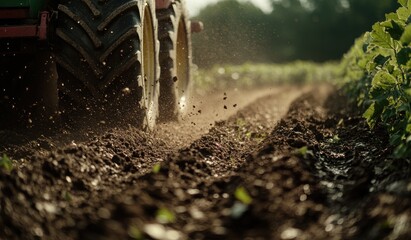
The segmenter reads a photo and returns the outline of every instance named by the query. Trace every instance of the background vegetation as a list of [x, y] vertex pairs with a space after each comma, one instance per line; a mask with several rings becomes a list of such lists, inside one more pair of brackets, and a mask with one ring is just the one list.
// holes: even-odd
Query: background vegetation
[[395, 0], [272, 0], [273, 11], [267, 14], [248, 2], [233, 0], [223, 0], [202, 10], [196, 18], [201, 19], [205, 25], [205, 31], [201, 34], [193, 36], [194, 54], [195, 63], [202, 67], [209, 67], [219, 64], [242, 64], [248, 62], [270, 63], [275, 62], [286, 62], [298, 60], [309, 60], [316, 61], [337, 60], [341, 58], [344, 53], [348, 51], [356, 38], [366, 31], [370, 29], [373, 23], [384, 19], [384, 14], [396, 9], [398, 5]]
[[339, 78], [341, 71], [339, 62], [329, 62], [320, 64], [311, 62], [296, 61], [282, 64], [253, 64], [249, 63], [240, 65], [221, 65], [206, 69], [197, 69], [195, 72], [195, 89], [201, 89], [201, 91], [219, 90], [239, 88], [243, 89], [261, 87], [272, 87], [273, 85], [286, 84], [300, 84], [320, 82], [332, 82]]

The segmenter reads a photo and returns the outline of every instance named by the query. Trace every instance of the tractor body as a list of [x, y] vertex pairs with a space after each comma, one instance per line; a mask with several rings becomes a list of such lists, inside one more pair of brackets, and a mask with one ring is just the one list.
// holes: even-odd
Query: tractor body
[[[38, 40], [46, 40], [48, 31], [48, 26], [50, 22], [50, 18], [53, 14], [52, 9], [47, 9], [47, 4], [48, 0], [2, 0], [0, 3], [0, 39], [5, 38], [38, 38]], [[156, 0], [156, 9], [165, 9], [169, 7], [173, 0]]]
[[2, 0], [0, 3], [0, 15], [2, 19], [7, 18], [20, 18], [18, 19], [26, 18], [37, 19], [39, 16], [39, 12], [44, 8], [46, 4], [46, 0]]

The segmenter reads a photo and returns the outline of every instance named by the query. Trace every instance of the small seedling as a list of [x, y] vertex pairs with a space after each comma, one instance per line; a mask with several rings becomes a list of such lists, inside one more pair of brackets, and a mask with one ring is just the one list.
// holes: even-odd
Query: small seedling
[[66, 201], [70, 202], [72, 199], [72, 197], [70, 193], [66, 191], [63, 192], [63, 197], [65, 200]]
[[154, 174], [158, 174], [160, 172], [161, 168], [161, 164], [158, 163], [154, 165], [152, 171]]
[[141, 240], [143, 239], [143, 235], [140, 230], [136, 227], [134, 226], [130, 226], [128, 230], [128, 235], [133, 239], [137, 240]]
[[248, 132], [245, 134], [246, 138], [247, 139], [251, 139], [253, 133], [252, 132]]
[[307, 146], [305, 146], [299, 149], [297, 149], [293, 151], [294, 155], [300, 156], [304, 158], [305, 159], [309, 156], [314, 156], [314, 153], [310, 150], [309, 150]]
[[338, 143], [341, 139], [340, 139], [338, 135], [334, 135], [333, 137], [327, 140], [327, 142], [331, 143], [332, 144]]
[[235, 196], [237, 200], [238, 200], [242, 203], [246, 205], [248, 205], [252, 203], [252, 197], [248, 194], [247, 190], [243, 187], [238, 187], [235, 192]]
[[159, 208], [156, 213], [156, 218], [158, 222], [164, 224], [171, 223], [175, 222], [175, 216], [171, 211], [166, 208], [162, 207], [163, 208]]
[[2, 158], [0, 158], [0, 168], [2, 168], [9, 172], [13, 169], [12, 160], [11, 162], [10, 158], [5, 154], [4, 153]]

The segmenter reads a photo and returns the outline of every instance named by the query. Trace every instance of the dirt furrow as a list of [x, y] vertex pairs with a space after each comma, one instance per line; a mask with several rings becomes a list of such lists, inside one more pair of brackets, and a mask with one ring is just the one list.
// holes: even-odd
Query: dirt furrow
[[[192, 114], [196, 122], [163, 125], [155, 135], [141, 132], [131, 127], [113, 130], [82, 143], [77, 143], [36, 154], [14, 162], [14, 170], [8, 171], [0, 167], [0, 239], [160, 239], [164, 240], [195, 239], [410, 239], [410, 165], [408, 160], [393, 160], [390, 156], [391, 149], [387, 144], [386, 134], [380, 129], [370, 131], [358, 115], [347, 107], [347, 101], [328, 85], [307, 87], [288, 87], [273, 91], [254, 101], [237, 112], [233, 109], [228, 119], [217, 122], [207, 129], [210, 113]], [[224, 111], [229, 92], [214, 99]]]
[[[154, 164], [164, 161], [175, 164], [173, 158], [167, 157], [182, 144], [176, 145], [130, 127], [125, 129], [114, 129], [99, 137], [91, 138], [88, 142], [74, 141], [64, 147], [59, 147], [61, 139], [42, 137], [22, 144], [13, 157], [24, 156], [15, 162], [15, 169], [10, 172], [2, 172], [0, 186], [2, 190], [1, 205], [2, 218], [0, 222], [4, 227], [1, 235], [9, 239], [32, 238], [36, 237], [55, 239], [78, 238], [81, 229], [88, 229], [88, 226], [99, 219], [115, 219], [115, 210], [105, 206], [122, 206], [111, 199], [119, 198], [123, 201], [126, 194], [135, 191], [140, 195], [147, 195], [147, 201], [154, 211], [159, 208], [151, 193], [157, 183], [149, 184], [147, 190], [141, 182], [147, 176], [139, 177], [152, 170]], [[181, 156], [190, 156], [193, 151], [198, 151], [197, 157], [201, 158], [201, 162], [182, 164], [188, 168], [181, 172], [181, 179], [172, 179], [172, 183], [185, 180], [191, 174], [192, 168], [205, 173], [205, 179], [227, 175], [240, 164], [244, 162], [243, 155], [249, 144], [256, 144], [264, 138], [267, 132], [286, 111], [290, 102], [303, 91], [294, 89], [293, 94], [282, 93], [270, 96], [272, 103], [265, 109], [254, 109], [255, 123], [247, 122], [249, 119], [233, 117], [231, 121], [235, 126], [230, 129], [217, 126], [201, 139], [193, 143], [191, 147], [181, 151]], [[221, 109], [208, 110], [212, 115], [220, 113], [223, 118], [234, 112], [226, 107], [229, 102], [228, 98], [235, 94], [228, 92], [221, 95], [219, 100]], [[175, 131], [174, 141], [189, 135], [198, 136], [197, 129], [205, 127], [204, 123], [193, 128], [194, 132], [186, 131], [181, 135], [181, 129], [188, 125], [180, 124]], [[251, 95], [251, 100], [272, 93], [277, 93], [282, 90], [264, 90]], [[240, 96], [232, 99], [238, 105], [230, 107], [239, 109], [250, 100]], [[206, 111], [206, 122], [214, 118]], [[214, 149], [217, 153], [207, 153], [205, 149]], [[226, 164], [227, 160], [233, 161], [232, 166]], [[147, 211], [144, 206], [136, 205], [141, 209]], [[267, 109], [271, 109], [267, 114], [263, 111]], [[205, 120], [197, 117], [197, 122]], [[75, 132], [71, 137], [79, 135]], [[187, 144], [187, 138], [182, 143]], [[279, 89], [292, 89], [287, 87]], [[20, 137], [22, 133], [15, 134]], [[161, 167], [162, 171], [167, 167]], [[265, 121], [256, 125], [260, 121]]]
[[[236, 224], [247, 210], [248, 206], [242, 204], [235, 199], [235, 193], [241, 186], [241, 177], [238, 172], [250, 163], [246, 160], [255, 152], [271, 130], [287, 110], [293, 99], [300, 95], [302, 91], [293, 91], [264, 97], [242, 110], [226, 121], [219, 122], [205, 135], [161, 164], [158, 172], [154, 172], [137, 179], [135, 187], [126, 190], [113, 202], [102, 207], [114, 212], [122, 211], [122, 214], [116, 214], [119, 218], [103, 220], [96, 224], [89, 225], [81, 234], [81, 239], [108, 239], [117, 237], [126, 238], [130, 229], [138, 229], [146, 236], [159, 239], [237, 239], [241, 236], [246, 236], [236, 230], [240, 225]], [[161, 222], [161, 211], [170, 212], [174, 219]], [[114, 228], [118, 231], [103, 231]], [[261, 232], [256, 232], [257, 236], [261, 236]], [[254, 223], [249, 226], [253, 230]], [[260, 229], [267, 226], [261, 224]], [[123, 212], [127, 213], [125, 218]]]

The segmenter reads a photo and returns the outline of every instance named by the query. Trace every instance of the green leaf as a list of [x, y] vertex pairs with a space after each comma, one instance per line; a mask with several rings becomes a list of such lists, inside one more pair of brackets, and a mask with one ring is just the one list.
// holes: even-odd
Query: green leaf
[[164, 224], [171, 223], [175, 222], [175, 217], [173, 213], [169, 210], [166, 208], [159, 208], [156, 213], [156, 220], [160, 223]]
[[403, 44], [404, 45], [409, 45], [411, 42], [411, 25], [407, 25], [409, 26], [406, 26], [402, 35], [400, 39], [400, 40]]
[[130, 226], [128, 230], [128, 234], [131, 238], [136, 240], [140, 240], [144, 239], [143, 236], [142, 232], [136, 227], [134, 226]]
[[357, 62], [357, 66], [361, 68], [362, 69], [366, 69], [367, 65], [368, 67], [369, 60], [364, 58], [362, 59], [361, 59]]
[[409, 101], [410, 103], [411, 101], [411, 88], [407, 88], [409, 89], [405, 89], [404, 92], [405, 93], [407, 98]]
[[377, 119], [375, 119], [375, 103], [372, 103], [369, 107], [364, 113], [363, 116], [366, 120], [370, 128], [374, 128], [376, 123]]
[[409, 112], [409, 105], [408, 103], [404, 103], [401, 101], [397, 103], [396, 110], [397, 110], [393, 115], [396, 113], [407, 112]]
[[390, 91], [387, 91], [381, 88], [375, 87], [374, 87], [369, 90], [369, 94], [373, 100], [377, 102], [380, 101], [387, 100], [390, 94]]
[[373, 31], [371, 34], [372, 39], [372, 43], [373, 43], [378, 46], [383, 48], [390, 49], [392, 48], [392, 41], [391, 37], [384, 29], [379, 23], [377, 23], [373, 25]]
[[385, 67], [388, 73], [391, 74], [394, 72], [395, 68], [395, 67], [391, 62], [389, 63], [385, 66]]
[[402, 65], [406, 65], [410, 59], [411, 52], [411, 48], [407, 47], [404, 48], [403, 47], [397, 55], [397, 60], [398, 64]]
[[396, 86], [396, 78], [387, 72], [382, 70], [377, 72], [372, 81], [372, 88], [380, 89], [385, 90], [389, 90]]
[[390, 60], [391, 57], [389, 56], [384, 56], [380, 54], [378, 54], [373, 60], [373, 62], [377, 64], [377, 66], [381, 66], [381, 67], [389, 60]]
[[371, 104], [368, 109], [364, 112], [363, 116], [366, 120], [366, 121], [370, 128], [374, 128], [376, 124], [380, 118], [385, 108], [388, 104], [388, 102], [387, 100], [383, 101], [385, 100], [381, 101], [376, 101]]
[[2, 168], [9, 172], [13, 169], [12, 160], [11, 162], [10, 158], [5, 154], [4, 153], [2, 158], [0, 158], [0, 168]]
[[362, 50], [364, 53], [368, 51], [368, 48], [370, 44], [369, 43], [366, 43], [362, 44]]
[[394, 20], [390, 20], [390, 24], [391, 26], [386, 28], [386, 30], [393, 39], [398, 41], [399, 40], [400, 40], [404, 32], [404, 26], [402, 25], [398, 22]]
[[404, 7], [400, 7], [396, 12], [398, 16], [399, 19], [402, 20], [407, 21], [411, 14], [411, 12], [409, 8]]
[[243, 187], [238, 187], [235, 192], [235, 195], [236, 199], [243, 203], [243, 204], [248, 205], [252, 203], [252, 199], [250, 195], [248, 194], [247, 190]]
[[385, 15], [386, 17], [386, 19], [391, 20], [400, 20], [398, 16], [398, 14], [394, 13], [390, 13]]
[[[406, 126], [406, 133], [411, 133], [411, 123], [408, 123]], [[411, 140], [411, 139], [408, 139], [411, 137], [410, 135], [407, 139], [407, 141]]]
[[302, 147], [293, 151], [294, 154], [300, 156], [302, 156], [305, 160], [310, 154], [310, 156], [314, 156], [314, 153], [310, 150], [309, 150], [307, 146], [303, 146], [305, 147]]
[[385, 20], [387, 21], [379, 22], [379, 25], [383, 27], [384, 28], [392, 28], [392, 24], [391, 20]]
[[405, 144], [399, 144], [395, 149], [393, 154], [395, 158], [401, 158], [407, 156], [405, 155], [409, 155], [409, 151], [410, 151], [409, 147]]
[[160, 172], [161, 168], [161, 164], [158, 163], [154, 165], [152, 171], [155, 175], [156, 174]]
[[386, 123], [387, 122], [391, 122], [393, 118], [397, 116], [396, 113], [396, 109], [394, 108], [389, 108], [391, 107], [384, 108], [384, 106], [388, 106], [390, 104], [385, 104], [385, 105], [380, 103], [380, 105], [383, 109], [384, 110], [382, 114], [381, 112], [381, 120]]
[[70, 202], [72, 199], [72, 197], [70, 193], [66, 191], [65, 191], [62, 193], [63, 195], [64, 200]]
[[398, 134], [394, 134], [390, 136], [390, 140], [389, 140], [391, 145], [396, 146], [400, 144], [403, 138], [403, 136], [401, 134], [397, 133]]
[[400, 4], [404, 7], [406, 7], [408, 2], [408, 0], [398, 0], [399, 4]]

